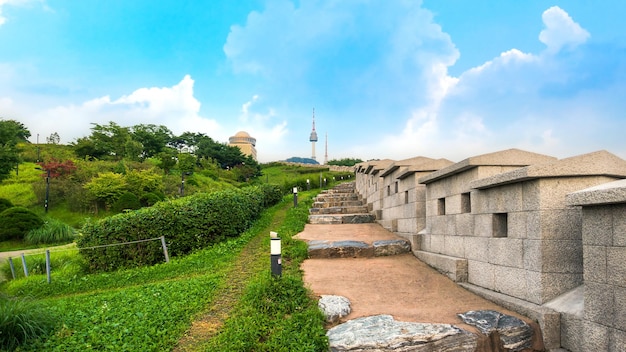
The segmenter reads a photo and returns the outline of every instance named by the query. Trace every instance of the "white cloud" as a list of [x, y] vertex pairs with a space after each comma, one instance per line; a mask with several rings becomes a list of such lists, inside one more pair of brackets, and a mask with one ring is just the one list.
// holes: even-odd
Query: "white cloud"
[[199, 115], [200, 103], [194, 96], [193, 88], [194, 82], [188, 74], [177, 84], [171, 87], [162, 87], [140, 88], [129, 94], [113, 100], [108, 96], [99, 97], [85, 102], [79, 105], [66, 105], [42, 110], [35, 114], [33, 118], [25, 122], [33, 135], [41, 133], [44, 137], [56, 131], [62, 137], [62, 142], [67, 143], [90, 134], [91, 123], [106, 124], [111, 120], [122, 126], [130, 126], [138, 124], [146, 124], [165, 125], [175, 134], [180, 134], [187, 131], [200, 132], [212, 136], [222, 133], [220, 126], [215, 120], [205, 118]]
[[564, 10], [557, 6], [553, 6], [544, 12], [542, 16], [543, 21], [546, 28], [542, 30], [539, 36], [539, 40], [546, 45], [548, 51], [554, 53], [559, 51], [565, 47], [573, 48], [587, 41], [591, 34], [584, 29], [569, 16]]
[[7, 19], [3, 14], [3, 8], [8, 5], [15, 6], [23, 6], [29, 3], [36, 2], [43, 2], [43, 0], [0, 0], [0, 26], [1, 26], [6, 23]]
[[[561, 157], [602, 149], [607, 149], [617, 154], [621, 153], [624, 145], [614, 127], [626, 127], [620, 111], [626, 108], [622, 98], [626, 87], [621, 62], [612, 52], [590, 46], [580, 47], [591, 35], [571, 19], [565, 11], [554, 6], [543, 13], [546, 28], [539, 37], [548, 47], [545, 53], [526, 53], [514, 48], [505, 51], [495, 58], [465, 72], [457, 78], [448, 76], [447, 68], [450, 63], [443, 57], [439, 60], [440, 71], [434, 70], [426, 87], [432, 92], [427, 103], [417, 108], [400, 133], [387, 135], [369, 149], [371, 157], [401, 159], [421, 155], [432, 157], [444, 157], [457, 161], [471, 156], [514, 147]], [[602, 68], [580, 58], [604, 58]], [[576, 51], [575, 55], [553, 55], [565, 48]]]

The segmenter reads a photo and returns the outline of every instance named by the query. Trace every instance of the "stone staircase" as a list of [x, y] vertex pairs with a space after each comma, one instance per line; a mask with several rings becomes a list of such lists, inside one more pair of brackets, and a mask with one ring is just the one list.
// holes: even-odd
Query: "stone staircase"
[[367, 206], [363, 204], [361, 197], [356, 193], [354, 182], [340, 184], [331, 189], [322, 191], [315, 199], [312, 207], [309, 211], [309, 224], [346, 224], [369, 223], [375, 222], [376, 217], [368, 212]]
[[[411, 251], [410, 242], [393, 235], [379, 236], [373, 233], [371, 228], [360, 228], [359, 232], [372, 232], [367, 241], [349, 238], [338, 238], [332, 235], [334, 231], [325, 230], [329, 237], [322, 240], [308, 240], [308, 248], [309, 258], [347, 258], [387, 256], [407, 253]], [[323, 191], [315, 199], [312, 207], [309, 211], [309, 224], [318, 226], [333, 225], [362, 224], [373, 224], [377, 221], [375, 215], [369, 213], [361, 198], [356, 192], [354, 182], [340, 184], [331, 189]]]

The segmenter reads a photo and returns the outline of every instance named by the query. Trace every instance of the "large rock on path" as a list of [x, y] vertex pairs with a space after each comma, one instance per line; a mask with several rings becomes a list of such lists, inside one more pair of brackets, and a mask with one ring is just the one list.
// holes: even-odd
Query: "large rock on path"
[[437, 324], [402, 322], [394, 320], [391, 315], [377, 315], [352, 320], [332, 328], [327, 333], [329, 340], [330, 350], [335, 352], [342, 351], [364, 352], [369, 351], [391, 351], [406, 352], [410, 351], [421, 352], [464, 352], [475, 351], [477, 344], [477, 337], [473, 334], [448, 324]]

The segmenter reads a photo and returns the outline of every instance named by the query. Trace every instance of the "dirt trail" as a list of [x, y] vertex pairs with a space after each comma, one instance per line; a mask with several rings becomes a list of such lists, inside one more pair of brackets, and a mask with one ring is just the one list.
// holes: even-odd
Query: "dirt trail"
[[[535, 330], [539, 331], [537, 324], [529, 319], [495, 304], [466, 290], [416, 258], [412, 253], [393, 256], [366, 258], [320, 259], [306, 259], [302, 265], [305, 282], [316, 295], [338, 295], [346, 297], [351, 301], [352, 313], [340, 321], [343, 322], [360, 317], [382, 314], [388, 314], [400, 321], [430, 323], [444, 323], [453, 324], [469, 331], [478, 332], [474, 327], [463, 323], [457, 314], [473, 310], [494, 310], [520, 318], [530, 324]], [[335, 241], [351, 239], [370, 243], [377, 239], [400, 238], [376, 224], [309, 225], [296, 237], [305, 240], [330, 240]], [[535, 348], [541, 349], [540, 337], [535, 334]]]

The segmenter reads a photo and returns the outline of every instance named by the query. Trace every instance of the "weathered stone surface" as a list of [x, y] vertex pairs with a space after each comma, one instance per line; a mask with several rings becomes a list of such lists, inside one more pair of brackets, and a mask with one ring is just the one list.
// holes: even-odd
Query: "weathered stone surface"
[[520, 351], [531, 347], [532, 343], [533, 329], [525, 322], [515, 317], [491, 310], [483, 310], [479, 311], [470, 311], [463, 314], [459, 314], [459, 317], [467, 324], [475, 326], [484, 334], [488, 336], [497, 331], [503, 348], [512, 351]]
[[381, 240], [373, 242], [374, 252], [374, 256], [387, 256], [400, 254], [407, 253], [411, 251], [411, 246], [409, 240], [399, 239], [397, 240]]
[[366, 243], [361, 241], [338, 241], [334, 242], [324, 241], [310, 241], [308, 248], [308, 253], [310, 258], [339, 258], [362, 257], [373, 257], [374, 249]]
[[376, 220], [374, 215], [370, 214], [362, 213], [364, 214], [354, 214], [314, 215], [309, 215], [309, 223], [314, 224], [337, 224], [360, 223], [371, 223]]
[[348, 298], [342, 296], [332, 295], [322, 295], [318, 302], [318, 306], [323, 313], [327, 322], [332, 323], [336, 322], [343, 317], [349, 315], [351, 311], [351, 307], [350, 302]]
[[403, 322], [395, 321], [391, 315], [378, 315], [351, 320], [334, 327], [327, 332], [331, 351], [351, 351], [355, 352], [374, 351], [385, 351], [448, 352], [456, 352], [475, 351], [477, 344], [477, 336], [449, 324], [434, 324]]

